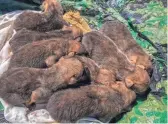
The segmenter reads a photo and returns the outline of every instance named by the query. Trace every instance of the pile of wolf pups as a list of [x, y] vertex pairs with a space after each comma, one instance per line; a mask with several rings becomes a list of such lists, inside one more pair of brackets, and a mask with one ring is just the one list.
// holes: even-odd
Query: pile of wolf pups
[[4, 99], [7, 102], [15, 106], [25, 106], [31, 110], [35, 109], [38, 104], [45, 103], [45, 108], [56, 122], [74, 122], [83, 117], [93, 117], [98, 119], [105, 123], [123, 112], [127, 111], [127, 109], [136, 98], [136, 94], [142, 94], [146, 92], [149, 86], [150, 79], [149, 74], [152, 69], [151, 57], [145, 53], [132, 37], [129, 31], [125, 25], [118, 21], [110, 21], [104, 23], [100, 30], [96, 31], [92, 31], [85, 34], [81, 33], [80, 29], [75, 28], [66, 23], [63, 19], [63, 10], [59, 2], [52, 0], [47, 0], [43, 1], [44, 11], [40, 13], [31, 11], [26, 11], [19, 15], [15, 21], [13, 27], [15, 29], [16, 33], [13, 38], [9, 42], [13, 53], [8, 70], [4, 73], [0, 79], [0, 97]]

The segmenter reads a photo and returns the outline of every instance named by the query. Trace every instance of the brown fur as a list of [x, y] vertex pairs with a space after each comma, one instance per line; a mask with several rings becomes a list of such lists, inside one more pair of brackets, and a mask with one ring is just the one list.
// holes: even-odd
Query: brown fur
[[131, 35], [128, 29], [124, 24], [119, 21], [115, 20], [117, 21], [113, 21], [107, 22], [105, 23], [100, 30], [101, 31], [105, 34], [112, 39], [119, 48], [120, 49], [125, 53], [133, 64], [139, 65], [145, 69], [150, 69], [152, 68], [151, 57], [146, 53], [143, 50], [136, 42]]
[[16, 31], [20, 30], [24, 28], [31, 30], [42, 31], [42, 32], [47, 31], [58, 29], [61, 29], [64, 25], [68, 25], [67, 24], [63, 19], [62, 17], [63, 15], [63, 10], [59, 2], [55, 0], [45, 0], [43, 3], [44, 9], [45, 11], [41, 13], [37, 12], [29, 11], [25, 11], [18, 16], [14, 22], [14, 28]]
[[84, 117], [93, 117], [98, 119], [103, 122], [105, 122], [109, 121], [117, 115], [121, 113], [134, 101], [136, 96], [134, 92], [126, 88], [126, 86], [122, 83], [118, 84], [117, 82], [116, 84], [111, 84], [116, 86], [114, 86], [96, 85], [91, 85], [82, 87], [77, 89], [70, 89], [57, 92], [51, 96], [51, 97], [47, 105], [47, 109], [52, 117], [58, 122], [75, 122], [79, 119], [80, 119]]
[[[85, 47], [87, 52], [88, 52], [90, 58], [92, 59], [102, 68], [115, 72], [117, 80], [120, 80], [125, 81], [127, 78], [127, 81], [131, 82], [134, 84], [136, 84], [139, 79], [138, 85], [134, 85], [133, 89], [133, 91], [135, 87], [137, 92], [138, 91], [141, 92], [141, 90], [143, 91], [147, 89], [149, 85], [149, 78], [148, 74], [142, 69], [136, 69], [140, 67], [138, 67], [132, 66], [134, 65], [130, 63], [125, 53], [121, 51], [117, 47], [113, 40], [112, 40], [107, 36], [97, 31], [93, 31], [89, 33], [88, 33], [83, 36], [82, 43]], [[136, 80], [135, 82], [134, 76], [136, 76]], [[144, 75], [142, 78], [141, 75]], [[148, 85], [146, 85], [147, 83]], [[141, 78], [143, 79], [140, 79]], [[140, 90], [137, 90], [138, 89]]]
[[0, 87], [1, 85], [0, 93], [0, 97], [1, 97], [8, 103], [14, 105], [19, 105], [23, 103], [27, 105], [38, 102], [47, 102], [49, 96], [54, 92], [61, 88], [65, 87], [70, 84], [73, 84], [77, 82], [77, 80], [80, 80], [80, 77], [83, 72], [83, 66], [81, 62], [77, 59], [73, 58], [61, 58], [58, 62], [51, 67], [47, 69], [42, 69], [30, 68], [24, 67], [26, 68], [13, 68], [5, 72], [0, 79]]
[[37, 41], [45, 40], [53, 38], [57, 38], [70, 39], [68, 40], [73, 39], [73, 35], [71, 31], [65, 31], [59, 30], [47, 32], [41, 32], [33, 31], [25, 29], [21, 29], [21, 30], [17, 32], [14, 36], [9, 42], [10, 46], [11, 46], [12, 52], [16, 52], [18, 49], [27, 44], [30, 43]]
[[[47, 63], [46, 62], [49, 56], [55, 56], [55, 62], [59, 60], [61, 57], [66, 55], [70, 53], [76, 53], [78, 54], [83, 53], [83, 50], [80, 43], [76, 40], [67, 40], [60, 38], [62, 39], [56, 38], [58, 39], [51, 39], [38, 42], [38, 41], [31, 43], [27, 44], [19, 49], [15, 53], [11, 58], [11, 59], [10, 63], [9, 68], [16, 67], [28, 67], [43, 68], [47, 67]], [[51, 66], [50, 63], [49, 66]]]

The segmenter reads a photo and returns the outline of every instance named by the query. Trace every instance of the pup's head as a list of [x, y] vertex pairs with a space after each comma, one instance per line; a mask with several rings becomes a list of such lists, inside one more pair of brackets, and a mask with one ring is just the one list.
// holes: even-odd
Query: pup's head
[[138, 66], [144, 69], [145, 70], [151, 70], [152, 68], [152, 61], [151, 63], [152, 59], [151, 56], [147, 55], [133, 54], [135, 55], [131, 55], [129, 58], [131, 62], [137, 66]]
[[67, 58], [62, 57], [56, 64], [56, 67], [57, 65], [59, 75], [60, 75], [64, 82], [67, 82], [69, 84], [73, 84], [77, 82], [77, 81], [81, 76], [83, 74], [84, 68], [82, 64], [78, 59], [70, 57], [69, 59], [69, 57]]
[[65, 26], [61, 29], [64, 30], [72, 31], [73, 37], [74, 39], [82, 36], [83, 34], [82, 30], [79, 28], [75, 26], [69, 26], [63, 25]]
[[79, 42], [79, 39], [75, 39], [77, 40], [69, 40], [69, 46], [68, 53], [73, 53], [71, 52], [78, 54], [86, 54], [87, 53], [84, 46]]
[[129, 106], [136, 98], [136, 96], [135, 92], [128, 88], [126, 86], [124, 82], [119, 82], [119, 81], [115, 83], [113, 83], [111, 84], [111, 88], [112, 88], [117, 91], [121, 94], [123, 99], [125, 103], [124, 107], [125, 106]]
[[45, 13], [50, 13], [54, 11], [58, 11], [56, 12], [60, 15], [63, 15], [63, 9], [60, 3], [56, 0], [44, 0], [43, 4], [42, 2], [42, 7]]
[[106, 69], [100, 69], [97, 76], [96, 81], [98, 83], [103, 84], [108, 86], [112, 83], [115, 82], [115, 76], [114, 72], [110, 71]]
[[136, 93], [141, 94], [143, 93], [149, 88], [150, 78], [146, 70], [145, 70], [140, 67], [136, 66], [135, 71], [134, 71], [127, 76], [126, 75], [125, 82], [126, 86], [129, 88], [130, 88], [136, 92]]

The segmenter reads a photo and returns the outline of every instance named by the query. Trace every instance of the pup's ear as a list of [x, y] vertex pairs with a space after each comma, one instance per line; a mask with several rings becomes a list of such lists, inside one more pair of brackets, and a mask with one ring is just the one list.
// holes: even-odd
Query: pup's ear
[[67, 54], [69, 55], [66, 56], [66, 58], [70, 58], [74, 56], [75, 56], [75, 52], [71, 52]]
[[46, 65], [49, 67], [50, 67], [56, 63], [56, 58], [58, 58], [54, 55], [50, 56], [45, 60]]
[[47, 12], [49, 6], [47, 0], [44, 0], [41, 7], [44, 12]]
[[132, 64], [136, 64], [138, 57], [134, 55], [133, 55], [129, 57], [129, 61], [130, 60]]
[[68, 84], [75, 84], [77, 82], [76, 78], [73, 77], [69, 80]]
[[125, 81], [126, 86], [129, 88], [133, 86], [134, 82], [128, 78], [126, 78]]

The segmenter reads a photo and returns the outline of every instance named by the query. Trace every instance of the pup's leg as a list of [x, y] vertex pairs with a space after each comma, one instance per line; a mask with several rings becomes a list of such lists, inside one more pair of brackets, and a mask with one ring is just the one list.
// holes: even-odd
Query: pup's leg
[[31, 99], [26, 102], [26, 106], [29, 106], [33, 104], [34, 103], [35, 103], [40, 100], [43, 99], [47, 98], [50, 94], [51, 93], [50, 90], [49, 90], [45, 88], [42, 87], [38, 88], [32, 92], [32, 93], [30, 98]]

